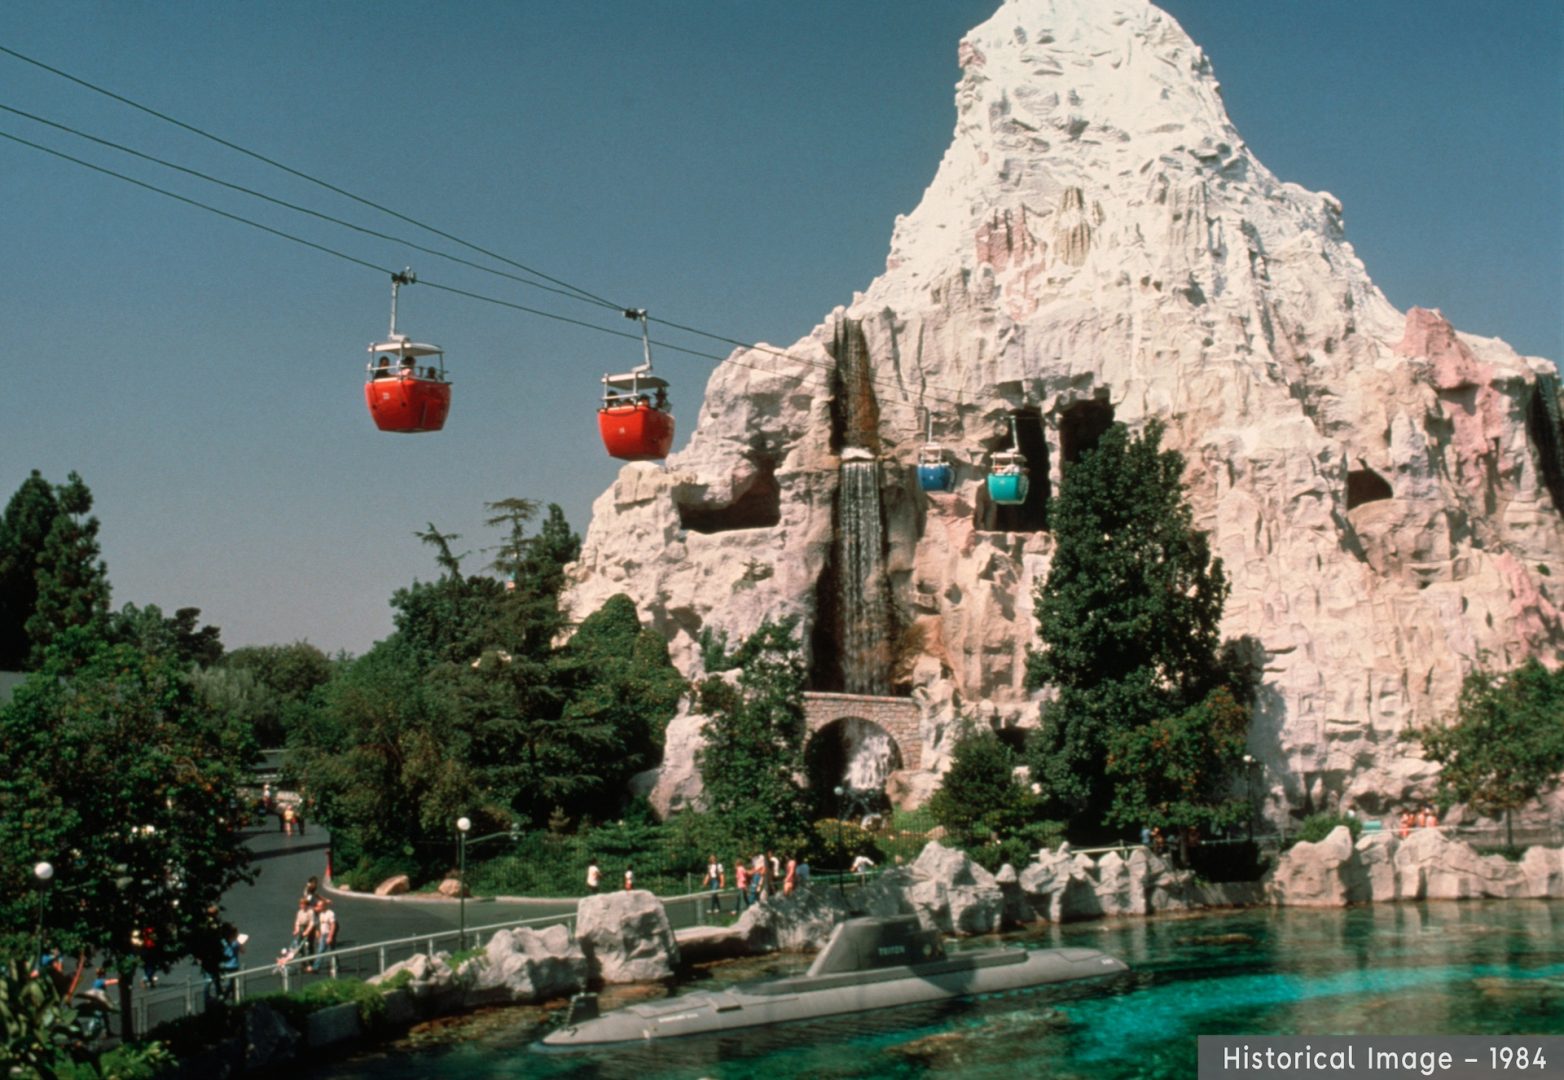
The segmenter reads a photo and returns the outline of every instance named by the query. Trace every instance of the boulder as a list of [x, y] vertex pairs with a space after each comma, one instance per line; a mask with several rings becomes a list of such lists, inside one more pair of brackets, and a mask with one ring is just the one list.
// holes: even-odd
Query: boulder
[[468, 1004], [499, 1002], [530, 1003], [566, 996], [584, 989], [588, 982], [589, 966], [584, 950], [571, 936], [564, 924], [537, 931], [529, 928], [497, 931], [488, 942], [483, 956], [474, 958], [463, 965], [463, 975], [470, 965], [473, 970], [467, 982]]
[[441, 952], [433, 955], [416, 954], [408, 959], [392, 965], [381, 974], [365, 980], [374, 986], [392, 981], [404, 971], [410, 976], [405, 988], [416, 1001], [422, 1002], [453, 988], [456, 983], [456, 973], [449, 963], [449, 954]]
[[459, 898], [464, 894], [470, 896], [470, 892], [465, 890], [463, 883], [453, 876], [443, 880], [438, 887], [438, 893], [442, 896], [449, 898]]
[[387, 878], [374, 888], [374, 895], [382, 897], [399, 895], [409, 892], [411, 885], [409, 875], [402, 874]]
[[823, 947], [835, 925], [850, 914], [848, 906], [837, 889], [812, 888], [798, 891], [791, 897], [776, 895], [763, 899], [743, 912], [733, 927], [734, 933], [742, 938], [751, 952], [782, 951], [814, 951]]
[[1399, 881], [1393, 857], [1400, 843], [1391, 832], [1379, 832], [1362, 836], [1356, 843], [1357, 867], [1349, 882], [1348, 901], [1352, 903], [1387, 902], [1400, 899]]
[[1343, 824], [1317, 843], [1301, 841], [1283, 853], [1276, 866], [1267, 874], [1267, 892], [1275, 903], [1288, 906], [1345, 906], [1350, 900], [1353, 890], [1353, 881], [1360, 871], [1354, 860], [1356, 854], [1350, 830]]
[[1018, 927], [1031, 922], [1036, 916], [1031, 906], [1027, 903], [1019, 883], [1019, 873], [1011, 863], [1004, 863], [995, 876], [995, 880], [1001, 891], [1003, 899], [1003, 917], [1006, 927]]
[[907, 898], [923, 923], [947, 933], [966, 935], [996, 933], [1002, 926], [1005, 902], [1003, 894], [993, 875], [963, 852], [945, 847], [936, 841], [930, 841], [908, 869], [912, 882]]
[[589, 963], [592, 978], [608, 984], [665, 980], [672, 977], [680, 961], [678, 946], [662, 903], [653, 893], [643, 890], [628, 890], [589, 896], [579, 902], [577, 914], [576, 938]]
[[1527, 881], [1526, 896], [1553, 899], [1564, 899], [1564, 849], [1535, 846], [1527, 849], [1519, 864], [1520, 868]]
[[1499, 855], [1482, 856], [1467, 843], [1450, 839], [1437, 829], [1416, 829], [1397, 847], [1394, 859], [1401, 896], [1414, 899], [1451, 899], [1520, 897], [1528, 895], [1528, 876], [1519, 863], [1512, 863]]

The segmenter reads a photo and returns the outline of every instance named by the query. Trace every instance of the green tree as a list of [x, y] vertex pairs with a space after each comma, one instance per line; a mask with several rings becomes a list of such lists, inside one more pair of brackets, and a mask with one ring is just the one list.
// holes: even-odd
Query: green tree
[[[162, 965], [209, 947], [217, 927], [211, 915], [226, 889], [245, 878], [248, 856], [239, 835], [240, 788], [253, 748], [242, 732], [205, 709], [182, 667], [170, 657], [146, 655], [128, 646], [86, 641], [87, 630], [72, 627], [0, 714], [0, 925], [25, 934], [40, 912], [30, 870], [40, 859], [54, 865], [54, 881], [44, 897], [42, 923], [49, 938], [69, 951], [101, 955], [128, 974], [142, 954], [131, 935], [149, 936], [156, 946], [151, 962]], [[121, 994], [128, 998], [131, 979], [123, 978]]]
[[1550, 673], [1535, 656], [1520, 667], [1501, 675], [1480, 668], [1469, 673], [1463, 683], [1454, 721], [1434, 722], [1413, 732], [1428, 759], [1441, 765], [1439, 784], [1444, 798], [1469, 804], [1485, 815], [1504, 815], [1508, 846], [1513, 847], [1512, 812], [1541, 797], [1564, 781], [1564, 669]]
[[144, 651], [170, 656], [186, 666], [206, 667], [216, 663], [223, 655], [219, 629], [211, 624], [199, 628], [200, 608], [190, 607], [178, 609], [173, 616], [165, 616], [157, 605], [151, 604], [141, 607], [128, 603], [109, 617], [109, 636], [111, 640], [122, 641]]
[[585, 619], [554, 661], [554, 679], [567, 696], [561, 719], [568, 723], [606, 723], [616, 734], [622, 754], [605, 777], [605, 786], [611, 793], [621, 790], [634, 773], [653, 766], [660, 761], [664, 732], [688, 686], [670, 660], [665, 640], [653, 631], [642, 628], [634, 603], [625, 594], [616, 594]]
[[[934, 820], [946, 829], [952, 841], [991, 869], [997, 869], [1000, 863], [1024, 856], [1033, 846], [1038, 798], [1021, 783], [1015, 771], [1021, 763], [1018, 755], [987, 726], [964, 719], [953, 750], [951, 766], [928, 805]], [[1049, 823], [1042, 831], [1052, 831], [1057, 827]]]
[[1227, 686], [1219, 686], [1197, 704], [1181, 712], [1155, 718], [1142, 725], [1114, 732], [1109, 739], [1107, 772], [1114, 781], [1114, 801], [1108, 817], [1110, 823], [1129, 828], [1152, 825], [1179, 837], [1181, 862], [1188, 865], [1188, 828], [1193, 827], [1211, 834], [1246, 820], [1252, 811], [1246, 797], [1234, 794], [1232, 780], [1245, 752], [1250, 712], [1237, 703]]
[[208, 668], [197, 677], [197, 683], [215, 706], [229, 712], [250, 728], [259, 744], [266, 747], [284, 746], [291, 731], [305, 723], [308, 716], [321, 707], [321, 692], [333, 677], [339, 665], [315, 646], [302, 641], [284, 645], [245, 646], [228, 652], [216, 667]]
[[106, 566], [99, 558], [98, 519], [89, 515], [93, 502], [90, 490], [78, 474], [71, 471], [65, 484], [56, 488], [57, 511], [37, 559], [37, 603], [24, 624], [30, 647], [29, 662], [34, 668], [40, 666], [50, 645], [68, 628], [81, 627], [89, 630], [89, 637], [77, 640], [98, 640], [104, 635], [108, 617], [110, 592]]
[[642, 630], [632, 602], [618, 597], [585, 621], [575, 638], [556, 654], [552, 649], [563, 564], [552, 561], [576, 542], [555, 507], [538, 538], [524, 535], [535, 506], [526, 500], [507, 500], [489, 507], [509, 529], [497, 566], [520, 574], [505, 583], [486, 576], [464, 576], [450, 537], [432, 526], [422, 537], [436, 548], [443, 573], [435, 582], [417, 583], [393, 596], [395, 633], [354, 664], [326, 691], [320, 715], [308, 719], [292, 740], [303, 779], [350, 858], [414, 858], [425, 866], [446, 851], [452, 821], [465, 814], [486, 827], [542, 826], [551, 819], [607, 815], [622, 806], [627, 777], [655, 761], [662, 731], [683, 688], [662, 641]]
[[579, 556], [581, 538], [571, 530], [558, 504], [549, 504], [545, 518], [537, 534], [529, 537], [524, 528], [536, 516], [537, 504], [529, 499], [509, 499], [485, 505], [493, 514], [486, 522], [491, 526], [505, 525], [508, 529], [505, 541], [491, 550], [497, 553], [490, 567], [504, 577], [511, 598], [506, 612], [521, 633], [512, 635], [518, 647], [533, 657], [545, 654], [564, 626], [557, 599], [564, 582], [564, 567]]
[[1116, 423], [1095, 448], [1070, 467], [1050, 515], [1056, 546], [1049, 575], [1036, 594], [1040, 647], [1028, 654], [1028, 687], [1052, 687], [1058, 696], [1046, 706], [1043, 725], [1027, 752], [1051, 812], [1069, 816], [1077, 829], [1100, 829], [1112, 810], [1116, 792], [1107, 775], [1108, 747], [1115, 737], [1188, 710], [1235, 676], [1220, 650], [1219, 623], [1229, 586], [1219, 559], [1212, 558], [1205, 535], [1196, 530], [1182, 489], [1183, 458], [1160, 448], [1162, 425], [1153, 421], [1138, 438]]
[[37, 564], [58, 511], [54, 488], [35, 468], [10, 499], [0, 520], [0, 670], [21, 671], [32, 653], [25, 626], [37, 606]]
[[740, 669], [735, 684], [718, 675], [700, 683], [700, 710], [710, 718], [705, 730], [706, 743], [697, 756], [707, 808], [728, 830], [734, 842], [749, 850], [757, 847], [795, 849], [802, 846], [808, 834], [805, 796], [797, 778], [803, 773], [805, 667], [795, 633], [796, 620], [765, 621], [734, 654]]

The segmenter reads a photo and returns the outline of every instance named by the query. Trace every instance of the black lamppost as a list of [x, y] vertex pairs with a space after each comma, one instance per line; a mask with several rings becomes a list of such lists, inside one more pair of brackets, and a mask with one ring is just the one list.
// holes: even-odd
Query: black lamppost
[[[33, 951], [33, 962], [40, 962], [42, 954], [43, 923], [46, 895], [54, 873], [54, 867], [47, 861], [38, 861], [33, 870], [39, 894], [38, 913], [35, 931], [35, 947]], [[39, 974], [44, 975], [41, 967]]]
[[459, 936], [458, 951], [465, 949], [465, 851], [467, 839], [472, 823], [468, 817], [462, 816], [457, 821], [459, 856], [458, 881], [459, 913]]
[[1254, 795], [1254, 773], [1259, 761], [1251, 754], [1246, 753], [1242, 758], [1245, 769], [1248, 813], [1248, 839], [1252, 842], [1254, 838], [1254, 820], [1256, 815]]
[[[837, 802], [836, 813], [839, 853], [845, 856], [845, 844], [843, 824], [841, 816], [844, 811], [842, 802], [845, 790], [841, 784], [834, 787], [834, 793]], [[845, 906], [847, 902], [844, 879], [845, 871], [839, 869], [838, 876], [839, 893]]]

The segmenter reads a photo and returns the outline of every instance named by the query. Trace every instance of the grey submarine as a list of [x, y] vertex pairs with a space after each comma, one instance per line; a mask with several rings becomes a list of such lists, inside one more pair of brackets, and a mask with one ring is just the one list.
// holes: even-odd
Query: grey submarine
[[1074, 947], [1032, 950], [1011, 946], [946, 953], [939, 933], [922, 928], [916, 916], [850, 918], [838, 925], [805, 974], [743, 985], [719, 992], [696, 992], [653, 1003], [635, 1004], [600, 1016], [595, 993], [576, 995], [564, 1023], [533, 1046], [542, 1051], [588, 1050], [674, 1038], [718, 1034], [754, 1027], [810, 1020], [1114, 975], [1130, 970], [1124, 962], [1095, 949]]

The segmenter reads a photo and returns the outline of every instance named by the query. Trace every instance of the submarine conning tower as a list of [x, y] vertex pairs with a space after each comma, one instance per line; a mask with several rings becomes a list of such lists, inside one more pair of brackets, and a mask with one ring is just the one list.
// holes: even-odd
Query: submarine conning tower
[[937, 931], [925, 929], [914, 914], [889, 918], [871, 917], [849, 919], [837, 925], [824, 948], [808, 969], [807, 976], [813, 976], [860, 971], [922, 963], [942, 959], [944, 955], [943, 941]]

